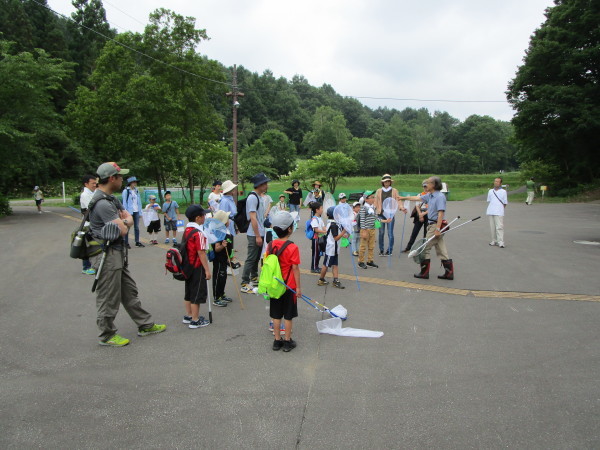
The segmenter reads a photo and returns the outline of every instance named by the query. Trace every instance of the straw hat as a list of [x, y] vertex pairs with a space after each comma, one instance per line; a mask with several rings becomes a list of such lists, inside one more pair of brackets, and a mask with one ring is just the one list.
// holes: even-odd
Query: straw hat
[[381, 181], [382, 183], [386, 181], [388, 181], [393, 182], [394, 180], [392, 179], [390, 174], [384, 174], [381, 179]]
[[213, 218], [218, 220], [224, 224], [226, 224], [229, 219], [231, 212], [221, 211], [223, 210], [218, 210], [213, 214]]

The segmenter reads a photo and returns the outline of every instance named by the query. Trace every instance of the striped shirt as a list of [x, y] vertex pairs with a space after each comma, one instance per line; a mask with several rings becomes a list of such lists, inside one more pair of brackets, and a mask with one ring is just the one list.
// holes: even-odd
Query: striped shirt
[[376, 215], [374, 206], [366, 204], [362, 206], [359, 212], [360, 229], [375, 229], [375, 222], [377, 215]]

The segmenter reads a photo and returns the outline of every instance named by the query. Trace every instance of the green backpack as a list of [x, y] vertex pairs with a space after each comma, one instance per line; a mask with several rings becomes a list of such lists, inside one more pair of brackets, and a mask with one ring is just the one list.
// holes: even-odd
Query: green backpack
[[[293, 242], [288, 240], [284, 243], [273, 254], [273, 240], [268, 244], [267, 249], [269, 254], [264, 260], [259, 279], [258, 289], [257, 292], [267, 297], [278, 299], [286, 292], [287, 288], [276, 279], [283, 280], [283, 278], [279, 261], [279, 257], [288, 245]], [[291, 273], [291, 268], [285, 280], [286, 284]]]

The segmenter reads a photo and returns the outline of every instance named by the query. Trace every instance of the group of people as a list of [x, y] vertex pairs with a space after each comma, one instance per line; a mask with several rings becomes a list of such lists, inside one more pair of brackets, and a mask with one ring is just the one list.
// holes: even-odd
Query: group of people
[[[352, 249], [363, 269], [378, 267], [374, 260], [376, 228], [379, 228], [379, 256], [392, 256], [394, 243], [394, 217], [384, 217], [383, 206], [386, 199], [392, 198], [399, 202], [407, 200], [418, 202], [412, 212], [416, 229], [405, 251], [409, 249], [423, 226], [426, 238], [433, 238], [425, 248], [420, 272], [415, 274], [416, 278], [429, 279], [431, 249], [435, 248], [445, 272], [437, 278], [449, 280], [454, 279], [454, 267], [444, 241], [446, 202], [440, 177], [431, 177], [423, 181], [423, 192], [417, 196], [401, 196], [392, 185], [392, 177], [386, 173], [381, 180], [381, 189], [363, 192], [361, 200], [352, 205], [353, 216], [352, 229], [346, 229], [335, 220], [333, 205], [326, 210], [327, 224], [323, 219], [323, 196], [317, 181], [309, 204], [312, 247], [311, 272], [320, 274], [316, 285], [327, 286], [326, 273], [331, 268], [334, 288], [345, 289], [339, 279], [339, 257], [342, 240], [352, 236]], [[92, 204], [89, 214], [90, 228], [94, 237], [100, 240], [103, 228], [109, 221], [119, 226], [120, 237], [108, 247], [97, 289], [97, 323], [100, 330], [100, 345], [126, 346], [130, 341], [118, 335], [113, 321], [121, 303], [137, 325], [139, 337], [159, 333], [166, 329], [165, 325], [156, 324], [139, 300], [137, 288], [128, 270], [127, 255], [127, 234], [142, 210], [135, 177], [130, 177], [121, 202], [114, 195], [121, 187], [126, 170], [111, 162], [102, 164], [97, 171], [98, 178], [91, 175], [84, 177], [84, 191], [81, 197], [82, 212]], [[280, 298], [270, 300], [270, 328], [274, 335], [273, 350], [291, 351], [297, 344], [292, 338], [292, 321], [297, 315], [297, 300], [302, 293], [299, 271], [300, 260], [299, 247], [289, 240], [297, 225], [302, 193], [296, 180], [285, 192], [289, 197], [289, 205], [281, 198], [277, 211], [269, 216], [270, 200], [265, 198], [271, 180], [262, 172], [251, 178], [253, 189], [245, 200], [245, 213], [249, 224], [246, 234], [247, 254], [242, 273], [240, 289], [242, 293], [253, 293], [258, 284], [260, 258], [276, 253], [287, 289]], [[192, 328], [206, 327], [210, 323], [200, 313], [200, 305], [208, 301], [207, 282], [212, 279], [215, 305], [225, 307], [232, 300], [224, 294], [228, 268], [240, 267], [233, 260], [233, 249], [237, 228], [233, 220], [238, 212], [235, 197], [237, 186], [230, 179], [224, 182], [216, 181], [209, 199], [209, 210], [193, 204], [185, 212], [188, 222], [179, 246], [186, 270], [183, 323]], [[498, 177], [488, 195], [490, 223], [493, 239], [490, 245], [504, 246], [502, 217], [507, 204], [507, 196]], [[146, 210], [164, 214], [165, 224], [179, 217], [179, 207], [167, 193], [162, 208], [151, 195]], [[209, 245], [202, 231], [207, 214], [223, 223], [228, 234], [220, 241]], [[94, 273], [91, 261], [84, 263], [84, 273]], [[347, 203], [346, 194], [340, 194], [339, 203]], [[160, 223], [153, 225], [152, 232], [160, 230]], [[176, 227], [167, 229], [173, 233], [176, 244]], [[319, 267], [320, 255], [324, 254], [323, 267]], [[139, 230], [135, 237], [137, 246], [139, 240]], [[409, 213], [404, 207], [400, 207], [401, 212]], [[209, 257], [214, 262], [211, 270]]]

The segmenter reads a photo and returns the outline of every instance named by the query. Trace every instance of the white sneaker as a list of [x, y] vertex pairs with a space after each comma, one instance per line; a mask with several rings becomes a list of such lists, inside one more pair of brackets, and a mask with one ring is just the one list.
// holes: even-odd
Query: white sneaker
[[503, 242], [499, 242], [498, 245], [500, 248], [505, 248], [505, 246]]
[[491, 246], [495, 246], [498, 244], [494, 241], [493, 241], [488, 244]]

